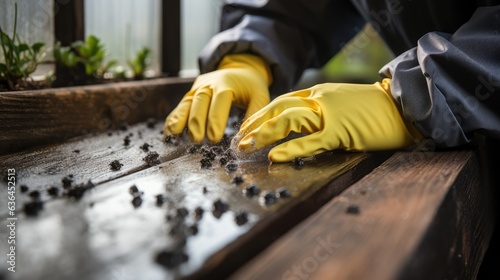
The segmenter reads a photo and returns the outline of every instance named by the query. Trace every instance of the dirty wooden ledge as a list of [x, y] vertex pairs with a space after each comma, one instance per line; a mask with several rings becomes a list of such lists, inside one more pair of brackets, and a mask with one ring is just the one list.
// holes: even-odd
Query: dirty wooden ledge
[[14, 152], [36, 146], [63, 141], [72, 137], [93, 132], [100, 132], [115, 128], [125, 123], [131, 124], [151, 118], [164, 118], [169, 111], [174, 107], [191, 86], [193, 78], [156, 78], [151, 80], [125, 82], [96, 85], [13, 92], [0, 92], [0, 155]]
[[480, 175], [477, 158], [474, 151], [424, 153], [416, 161], [403, 152], [398, 153], [367, 176], [350, 187], [272, 245], [233, 275], [231, 279], [405, 279], [475, 279], [493, 230], [494, 223], [493, 204], [490, 186], [480, 183]]
[[[16, 168], [17, 186], [25, 185], [30, 189], [22, 194], [18, 188], [16, 202], [18, 209], [18, 245], [19, 267], [25, 267], [12, 279], [66, 279], [75, 278], [92, 280], [113, 278], [116, 273], [125, 273], [138, 279], [176, 279], [180, 278], [221, 279], [230, 274], [292, 227], [382, 163], [391, 153], [370, 154], [360, 153], [327, 153], [305, 162], [302, 167], [297, 168], [291, 163], [270, 165], [264, 153], [259, 159], [238, 161], [238, 169], [230, 173], [218, 164], [218, 156], [209, 170], [200, 167], [201, 154], [188, 152], [194, 145], [188, 140], [175, 145], [162, 143], [162, 121], [152, 122], [148, 121], [104, 133], [73, 138], [62, 143], [39, 147], [0, 157], [0, 169]], [[175, 267], [165, 267], [155, 262], [155, 256], [163, 251], [180, 249], [189, 256], [189, 260]], [[290, 191], [291, 198], [279, 198], [275, 204], [265, 205], [261, 199], [265, 191], [273, 192], [284, 186]], [[32, 192], [37, 192], [44, 207], [36, 216], [27, 216], [22, 211], [24, 205], [32, 201]], [[67, 191], [90, 180], [94, 186], [77, 199], [66, 195]], [[216, 199], [222, 199], [230, 208], [219, 216], [211, 208]], [[158, 165], [148, 166], [143, 160], [149, 151], [158, 153]], [[247, 197], [243, 190], [250, 185], [257, 185], [262, 191], [255, 197]], [[7, 201], [6, 184], [3, 180], [0, 184], [0, 203], [5, 206]], [[141, 199], [135, 205], [129, 190], [134, 184], [139, 190]], [[242, 212], [247, 213], [248, 221], [240, 225], [235, 222], [236, 216]], [[123, 166], [118, 170], [110, 170], [109, 163], [117, 159]], [[178, 221], [178, 209], [186, 208], [189, 215]], [[205, 211], [200, 220], [194, 216], [197, 206]], [[242, 176], [245, 182], [238, 185], [232, 181], [236, 175]], [[164, 197], [164, 203], [158, 207], [155, 201], [158, 194]], [[66, 189], [63, 179], [72, 174], [70, 186]], [[7, 218], [7, 210], [4, 206], [0, 210], [0, 218]], [[59, 195], [51, 196], [49, 191], [55, 187], [59, 189]], [[5, 269], [4, 255], [0, 255], [1, 272]], [[0, 237], [5, 235], [6, 227], [0, 227]], [[148, 144], [148, 152], [144, 151], [144, 143]], [[4, 243], [0, 243], [0, 251], [4, 251]]]

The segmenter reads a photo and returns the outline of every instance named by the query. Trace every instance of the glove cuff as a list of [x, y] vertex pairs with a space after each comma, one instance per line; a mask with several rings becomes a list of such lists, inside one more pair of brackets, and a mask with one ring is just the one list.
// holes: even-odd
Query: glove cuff
[[390, 86], [391, 84], [392, 79], [388, 78], [384, 78], [381, 82], [374, 83], [377, 85], [381, 87], [386, 95], [388, 96], [390, 101], [394, 104], [398, 111], [405, 125], [408, 132], [413, 139], [414, 142], [419, 142], [424, 139], [424, 137], [417, 127], [411, 122], [409, 121], [405, 118], [400, 105], [394, 98], [392, 95]]
[[269, 87], [272, 83], [272, 75], [270, 69], [262, 58], [256, 55], [248, 54], [232, 54], [224, 56], [218, 66], [217, 70], [233, 68], [250, 68], [257, 72], [266, 82]]

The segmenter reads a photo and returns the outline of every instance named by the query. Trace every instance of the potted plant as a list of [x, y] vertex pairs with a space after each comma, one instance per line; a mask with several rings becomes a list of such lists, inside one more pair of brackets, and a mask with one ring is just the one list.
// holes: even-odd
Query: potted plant
[[158, 77], [145, 79], [145, 73], [152, 55], [147, 47], [139, 50], [135, 56], [128, 61], [129, 70], [113, 61], [106, 61], [106, 50], [98, 37], [90, 35], [83, 41], [77, 41], [68, 46], [55, 45], [54, 52], [57, 68], [55, 78], [42, 81], [34, 81], [30, 76], [48, 52], [43, 43], [38, 42], [31, 44], [21, 41], [16, 33], [17, 19], [17, 4], [15, 4], [14, 30], [12, 34], [8, 34], [0, 27], [1, 51], [0, 60], [0, 128], [2, 134], [0, 138], [0, 155], [15, 152], [34, 146], [62, 141], [68, 138], [93, 132], [101, 132], [121, 126], [125, 123], [130, 124], [152, 118], [163, 118], [175, 106], [192, 84], [193, 79]]
[[38, 65], [44, 58], [46, 53], [43, 48], [45, 43], [37, 42], [29, 46], [26, 42], [22, 42], [16, 33], [17, 23], [17, 3], [15, 3], [15, 8], [14, 27], [12, 36], [10, 36], [0, 27], [0, 40], [1, 50], [3, 54], [3, 60], [0, 60], [0, 90], [20, 90], [30, 88], [39, 88], [45, 86], [41, 83], [38, 83], [30, 79], [30, 75], [35, 71]]

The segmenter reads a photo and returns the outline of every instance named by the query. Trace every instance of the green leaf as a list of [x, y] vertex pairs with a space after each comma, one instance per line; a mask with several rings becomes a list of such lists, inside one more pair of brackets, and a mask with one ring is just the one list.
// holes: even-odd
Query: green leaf
[[105, 68], [108, 69], [116, 65], [117, 65], [117, 61], [116, 60], [112, 60], [108, 62]]
[[101, 47], [99, 46], [99, 42], [100, 40], [96, 37], [92, 35], [89, 35], [86, 42], [88, 53], [89, 51], [89, 55], [93, 55], [97, 53]]
[[77, 52], [79, 56], [84, 58], [88, 57], [88, 52], [86, 48], [85, 43], [81, 41], [77, 41], [71, 44], [72, 48]]
[[31, 47], [31, 48], [36, 54], [40, 52], [40, 51], [44, 46], [45, 44], [42, 42], [36, 42], [38, 43], [34, 43]]
[[66, 54], [65, 61], [65, 65], [69, 67], [74, 67], [78, 63], [78, 59], [74, 52], [69, 52]]
[[18, 47], [17, 45], [17, 53], [20, 53], [26, 51], [30, 49], [28, 44], [24, 43], [21, 43], [21, 45], [20, 43]]
[[3, 50], [6, 53], [3, 55], [7, 56], [9, 51], [12, 44], [12, 40], [11, 39], [6, 33], [2, 32], [1, 32], [0, 36], [0, 40]]

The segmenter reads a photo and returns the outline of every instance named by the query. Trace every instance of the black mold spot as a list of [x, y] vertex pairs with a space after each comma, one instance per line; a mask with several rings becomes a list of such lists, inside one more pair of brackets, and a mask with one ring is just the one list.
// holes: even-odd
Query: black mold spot
[[286, 188], [283, 187], [276, 190], [276, 196], [279, 198], [287, 198], [291, 196], [291, 195], [290, 191]]
[[205, 158], [204, 158], [200, 160], [201, 168], [206, 169], [210, 168], [212, 165], [211, 161], [209, 159]]
[[40, 192], [36, 190], [32, 191], [29, 193], [29, 195], [30, 197], [34, 199], [39, 199], [40, 197]]
[[243, 177], [239, 176], [235, 176], [232, 181], [232, 182], [236, 184], [240, 184], [244, 182], [244, 181]]
[[89, 180], [87, 183], [79, 185], [74, 186], [65, 193], [70, 199], [77, 200], [81, 199], [85, 192], [94, 187], [95, 185]]
[[127, 136], [123, 139], [124, 143], [124, 146], [129, 146], [130, 142], [131, 142], [129, 136]]
[[140, 149], [144, 151], [144, 152], [148, 152], [149, 151], [149, 147], [150, 147], [152, 146], [147, 143], [143, 143], [140, 147]]
[[192, 235], [196, 235], [199, 231], [198, 226], [195, 224], [188, 227], [189, 234], [190, 233]]
[[227, 163], [225, 167], [227, 171], [232, 172], [236, 171], [238, 167], [238, 166], [235, 162], [231, 161], [228, 163]]
[[115, 160], [113, 161], [109, 164], [111, 168], [112, 171], [116, 171], [120, 170], [123, 165], [124, 164], [122, 164], [117, 160]]
[[188, 153], [193, 154], [194, 154], [198, 152], [198, 148], [196, 146], [192, 146], [188, 149]]
[[154, 129], [156, 124], [156, 120], [151, 118], [147, 120], [147, 127], [151, 129]]
[[169, 134], [164, 137], [164, 143], [167, 144], [171, 144], [177, 146], [179, 143], [178, 137]]
[[248, 221], [248, 214], [245, 212], [239, 212], [239, 213], [235, 215], [235, 220], [236, 224], [240, 226], [247, 223]]
[[360, 210], [359, 206], [352, 204], [353, 205], [349, 205], [346, 210], [346, 213], [349, 214], [357, 215], [360, 214]]
[[21, 193], [25, 193], [30, 189], [25, 185], [20, 185], [20, 189]]
[[262, 198], [265, 204], [267, 205], [271, 205], [276, 203], [277, 202], [277, 198], [275, 194], [272, 192], [267, 191], [262, 193]]
[[67, 176], [62, 179], [63, 187], [66, 189], [71, 186], [74, 181], [74, 176], [71, 174]]
[[229, 205], [223, 202], [221, 201], [223, 200], [217, 199], [213, 204], [212, 209], [213, 215], [217, 218], [218, 218], [225, 212], [229, 209]]
[[223, 156], [227, 158], [229, 160], [235, 160], [236, 158], [236, 157], [232, 151], [233, 150], [228, 149], [224, 152]]
[[257, 196], [260, 192], [260, 188], [254, 185], [250, 185], [252, 186], [247, 186], [243, 191], [246, 196], [248, 197], [252, 197]]
[[219, 159], [220, 166], [224, 166], [228, 163], [229, 159], [228, 161], [227, 157], [223, 156], [219, 158]]
[[159, 194], [157, 195], [156, 196], [156, 205], [158, 206], [162, 206], [164, 202], [164, 198], [163, 195]]
[[147, 164], [147, 165], [151, 167], [152, 166], [158, 165], [160, 163], [159, 159], [159, 155], [158, 153], [153, 151], [154, 152], [148, 152], [148, 154], [143, 159]]
[[131, 202], [134, 207], [135, 208], [136, 208], [140, 207], [143, 201], [141, 197], [141, 196], [138, 195], [133, 198]]
[[43, 202], [39, 201], [33, 201], [24, 204], [23, 211], [27, 216], [37, 216], [40, 211], [43, 210]]
[[129, 189], [129, 193], [135, 196], [135, 195], [139, 194], [139, 191], [137, 186], [136, 185], [132, 185]]
[[172, 268], [176, 267], [185, 262], [189, 259], [187, 255], [183, 252], [165, 251], [167, 250], [159, 252], [156, 256], [155, 261], [159, 264], [167, 268]]
[[53, 197], [57, 197], [59, 194], [59, 189], [56, 187], [53, 186], [48, 189], [48, 194]]
[[202, 151], [202, 154], [204, 158], [210, 160], [214, 160], [216, 156], [216, 155], [212, 150], [205, 147], [203, 147], [201, 151]]
[[292, 162], [295, 168], [298, 169], [302, 168], [303, 164], [304, 166], [304, 161], [303, 159], [299, 157], [295, 157], [293, 161]]
[[195, 207], [194, 214], [195, 212], [195, 216], [197, 219], [201, 219], [203, 215], [204, 211], [201, 207], [197, 207], [196, 209]]
[[177, 213], [177, 217], [182, 218], [182, 219], [186, 217], [189, 213], [187, 209], [183, 207], [179, 208], [178, 208], [176, 212]]

